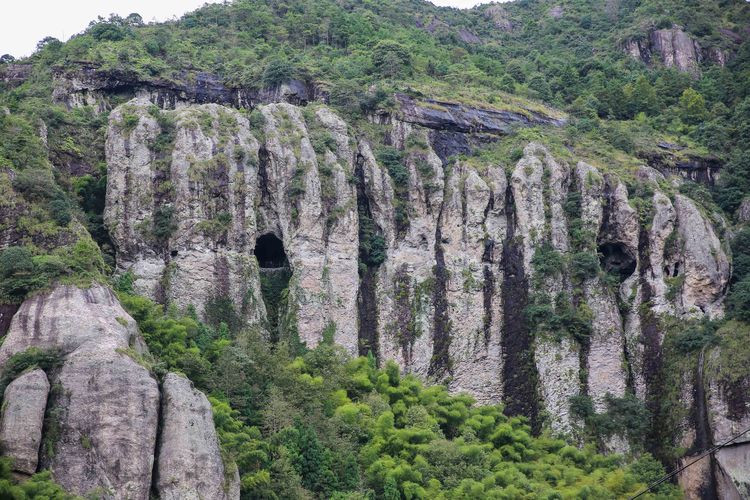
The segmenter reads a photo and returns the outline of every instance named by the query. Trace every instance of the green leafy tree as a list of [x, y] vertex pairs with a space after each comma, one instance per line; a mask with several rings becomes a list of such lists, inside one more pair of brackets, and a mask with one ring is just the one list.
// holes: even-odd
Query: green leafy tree
[[703, 96], [693, 89], [691, 88], [687, 88], [683, 92], [679, 100], [680, 115], [683, 121], [689, 124], [695, 125], [706, 119], [708, 117], [708, 113]]
[[384, 76], [391, 77], [397, 76], [410, 70], [411, 62], [411, 55], [409, 49], [400, 43], [392, 40], [382, 40], [376, 44], [372, 51], [372, 63], [376, 70]]

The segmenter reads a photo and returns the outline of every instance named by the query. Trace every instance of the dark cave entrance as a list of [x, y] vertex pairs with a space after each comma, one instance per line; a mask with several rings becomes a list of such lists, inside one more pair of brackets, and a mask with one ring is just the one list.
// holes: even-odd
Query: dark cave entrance
[[634, 273], [636, 266], [636, 259], [624, 244], [616, 242], [604, 243], [598, 247], [598, 251], [601, 268], [610, 274], [618, 276], [621, 282], [626, 279]]
[[287, 308], [286, 292], [292, 274], [282, 241], [275, 235], [271, 233], [261, 235], [257, 240], [254, 252], [259, 265], [261, 292], [266, 309], [270, 340], [275, 343], [283, 336], [281, 325], [284, 324], [281, 320]]
[[254, 253], [258, 261], [259, 265], [262, 269], [275, 269], [288, 267], [288, 262], [282, 241], [275, 235], [270, 232], [259, 237], [256, 242]]

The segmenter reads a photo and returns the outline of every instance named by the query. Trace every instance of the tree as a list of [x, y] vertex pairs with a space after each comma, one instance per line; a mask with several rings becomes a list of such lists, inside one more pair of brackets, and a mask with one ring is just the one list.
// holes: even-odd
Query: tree
[[633, 116], [642, 111], [648, 115], [652, 115], [658, 112], [659, 106], [659, 101], [655, 89], [644, 75], [641, 75], [634, 84], [626, 86], [624, 91], [630, 105], [630, 111]]
[[389, 474], [386, 479], [384, 486], [384, 490], [383, 497], [384, 500], [401, 500], [401, 496], [395, 479], [393, 475]]
[[137, 13], [130, 13], [124, 20], [124, 24], [131, 26], [142, 26], [144, 23], [141, 15]]
[[294, 72], [294, 68], [286, 59], [278, 58], [272, 58], [266, 65], [262, 77], [263, 84], [268, 87], [274, 88], [291, 79]]
[[703, 96], [692, 88], [686, 88], [683, 92], [679, 100], [680, 116], [684, 122], [692, 125], [696, 125], [707, 118], [708, 114]]
[[36, 51], [40, 51], [46, 48], [55, 49], [62, 47], [62, 43], [56, 38], [48, 36], [38, 42], [36, 46]]
[[405, 70], [411, 67], [411, 56], [409, 51], [404, 45], [392, 40], [382, 40], [373, 48], [372, 55], [372, 62], [377, 71], [383, 75], [391, 77], [401, 74]]
[[734, 285], [728, 298], [728, 302], [733, 317], [742, 321], [750, 322], [750, 277], [746, 277]]
[[16, 246], [7, 248], [0, 253], [0, 296], [4, 296], [10, 299], [17, 300], [23, 298], [32, 287], [34, 282], [34, 267], [31, 254], [26, 248]]

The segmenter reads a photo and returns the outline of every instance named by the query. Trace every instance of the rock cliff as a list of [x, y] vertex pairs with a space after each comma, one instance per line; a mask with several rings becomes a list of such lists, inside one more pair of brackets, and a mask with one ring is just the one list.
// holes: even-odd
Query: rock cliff
[[[678, 183], [650, 166], [623, 173], [592, 165], [538, 142], [530, 142], [505, 166], [473, 153], [524, 126], [564, 124], [564, 118], [530, 110], [495, 110], [395, 95], [396, 108], [370, 116], [356, 128], [324, 105], [264, 104], [247, 113], [218, 103], [170, 104], [152, 93], [143, 93], [110, 112], [106, 143], [108, 179], [104, 219], [117, 251], [117, 273], [131, 273], [135, 290], [162, 303], [194, 308], [205, 317], [220, 309], [273, 341], [301, 342], [310, 348], [329, 338], [353, 354], [372, 354], [379, 363], [394, 359], [405, 371], [470, 394], [483, 403], [504, 402], [507, 413], [528, 415], [535, 431], [544, 428], [580, 441], [591, 428], [591, 415], [606, 416], [616, 405], [636, 401], [658, 416], [667, 352], [664, 341], [670, 321], [721, 317], [731, 265], [720, 216], [674, 189]], [[6, 427], [16, 425], [21, 411], [40, 434], [39, 412], [55, 419], [56, 441], [41, 452], [41, 466], [50, 467], [63, 486], [74, 492], [111, 491], [142, 499], [155, 489], [162, 498], [237, 498], [236, 468], [222, 462], [207, 400], [183, 378], [170, 373], [161, 386], [138, 361], [146, 351], [135, 324], [106, 288], [60, 286], [1, 313], [0, 323], [15, 313], [0, 351], [0, 364], [32, 347], [61, 353], [61, 367], [48, 375], [53, 388], [48, 398], [40, 378], [31, 407], [9, 410]], [[686, 372], [676, 382], [682, 395], [674, 439], [688, 450], [720, 440], [748, 418], [745, 405], [736, 410], [722, 383]], [[719, 473], [683, 479], [704, 488], [709, 477], [729, 478], [713, 490], [743, 483], [747, 452], [741, 444], [725, 450], [711, 466]], [[11, 443], [22, 473], [34, 473], [35, 432], [28, 442]], [[626, 428], [599, 436], [603, 448], [626, 453], [631, 445]], [[589, 401], [592, 414], [583, 413], [572, 403]], [[702, 403], [707, 407], [705, 419], [690, 417]]]
[[0, 418], [0, 449], [3, 455], [12, 457], [14, 461], [13, 466], [14, 471], [26, 474], [33, 474], [37, 469], [39, 452], [42, 436], [42, 429], [47, 399], [50, 387], [47, 377], [42, 369], [36, 369], [19, 376], [8, 385], [3, 396], [2, 414]]
[[[161, 422], [159, 408], [161, 395], [158, 382], [140, 362], [146, 351], [135, 322], [122, 308], [113, 293], [103, 286], [95, 285], [87, 289], [62, 284], [50, 292], [37, 295], [23, 303], [14, 317], [0, 351], [0, 370], [15, 356], [21, 356], [33, 349], [59, 358], [59, 365], [46, 373], [39, 369], [24, 374], [12, 381], [5, 392], [0, 435], [4, 453], [14, 457], [17, 471], [32, 475], [38, 468], [49, 468], [55, 478], [66, 490], [79, 495], [96, 495], [106, 498], [148, 499], [151, 491], [157, 438], [164, 439], [164, 429], [174, 429], [172, 421], [191, 417], [181, 414], [182, 407], [169, 412], [169, 423]], [[193, 432], [204, 437], [207, 452], [221, 471], [213, 476], [204, 475], [203, 481], [219, 490], [224, 488], [225, 480], [210, 410], [203, 405], [203, 414], [210, 416], [195, 423], [185, 435], [188, 439]], [[203, 491], [196, 485], [184, 483], [185, 492]], [[184, 443], [174, 443], [173, 453], [180, 454]], [[227, 481], [229, 491], [237, 491], [234, 478]], [[176, 465], [173, 471], [189, 474]], [[169, 386], [163, 390], [167, 399]]]
[[[731, 262], [714, 215], [680, 193], [656, 169], [641, 167], [627, 186], [618, 176], [582, 162], [570, 163], [541, 144], [530, 142], [512, 168], [462, 158], [484, 141], [493, 140], [519, 125], [560, 123], [549, 116], [478, 110], [448, 103], [423, 103], [397, 95], [398, 110], [372, 118], [380, 139], [352, 135], [351, 127], [324, 105], [300, 108], [290, 104], [261, 105], [251, 116], [252, 123], [234, 110], [215, 105], [193, 105], [162, 112], [143, 100], [131, 101], [112, 112], [107, 144], [109, 179], [106, 219], [118, 248], [118, 268], [135, 274], [137, 288], [155, 298], [208, 310], [216, 299], [228, 298], [242, 318], [264, 330], [269, 340], [294, 337], [312, 347], [327, 335], [354, 354], [371, 352], [380, 360], [395, 359], [405, 371], [447, 383], [453, 391], [467, 391], [483, 402], [505, 402], [509, 412], [529, 415], [535, 426], [548, 425], [556, 432], [575, 436], [585, 423], [571, 409], [571, 398], [590, 398], [596, 412], [605, 414], [613, 400], [634, 396], [650, 405], [663, 361], [664, 317], [693, 318], [721, 316]], [[264, 280], [283, 267], [290, 273], [287, 298], [278, 311], [262, 290]], [[168, 208], [175, 232], [160, 242], [153, 239], [154, 220]], [[174, 122], [174, 141], [164, 154], [154, 147], [167, 121]], [[625, 435], [608, 436], [605, 446], [624, 452], [628, 447]], [[167, 195], [159, 195], [159, 186], [167, 183]]]
[[633, 58], [649, 64], [658, 59], [664, 66], [669, 68], [674, 67], [680, 71], [698, 75], [700, 71], [700, 64], [706, 60], [723, 67], [726, 63], [730, 52], [714, 46], [706, 47], [701, 47], [700, 43], [678, 26], [655, 30], [651, 31], [645, 38], [632, 38], [625, 41], [622, 46], [624, 51]]

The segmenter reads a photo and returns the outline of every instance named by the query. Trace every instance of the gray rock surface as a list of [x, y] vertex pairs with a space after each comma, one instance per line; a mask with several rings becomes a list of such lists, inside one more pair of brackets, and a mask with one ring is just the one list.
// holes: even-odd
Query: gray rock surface
[[[188, 492], [195, 486], [196, 496], [169, 495], [167, 486], [163, 498], [239, 498], [239, 479], [236, 466], [230, 462], [225, 475], [212, 418], [211, 408], [205, 396], [192, 388], [188, 380], [170, 373], [165, 382], [160, 423], [160, 395], [157, 382], [141, 363], [146, 350], [134, 321], [123, 309], [112, 292], [104, 286], [94, 285], [87, 289], [62, 285], [23, 302], [14, 318], [0, 352], [0, 369], [10, 356], [32, 347], [61, 353], [62, 365], [50, 381], [55, 388], [47, 402], [50, 385], [43, 371], [35, 370], [19, 377], [6, 388], [0, 425], [0, 441], [4, 453], [17, 458], [17, 471], [30, 474], [36, 471], [46, 405], [53, 421], [48, 449], [42, 450], [40, 468], [49, 468], [57, 482], [71, 493], [121, 499], [148, 499], [151, 491], [157, 441], [157, 429], [164, 428], [161, 439], [169, 444], [161, 449], [159, 470], [168, 471], [160, 477], [198, 478], [198, 485], [180, 481], [179, 487]], [[205, 473], [212, 468], [220, 470], [212, 478]], [[218, 487], [206, 489], [211, 480]]]
[[159, 439], [159, 452], [156, 473], [156, 489], [161, 500], [239, 499], [238, 479], [235, 467], [226, 472], [214, 427], [211, 406], [205, 395], [194, 388], [188, 379], [173, 373], [168, 373], [165, 377], [162, 386], [162, 424]]
[[709, 46], [703, 47], [679, 26], [650, 31], [641, 38], [630, 38], [624, 41], [621, 46], [623, 51], [635, 59], [648, 64], [655, 60], [660, 60], [665, 67], [673, 67], [677, 69], [697, 76], [700, 72], [700, 63], [706, 60], [723, 67], [726, 63], [730, 53], [718, 46]]
[[50, 385], [44, 371], [40, 369], [35, 369], [19, 376], [6, 387], [3, 398], [2, 413], [0, 417], [0, 454], [13, 458], [13, 471], [31, 475], [36, 472], [42, 435], [42, 428]]
[[736, 217], [739, 222], [750, 222], [750, 198], [749, 198], [742, 201], [736, 212]]
[[94, 285], [87, 289], [80, 289], [74, 286], [63, 285], [55, 287], [50, 293], [38, 294], [24, 302], [13, 317], [6, 337], [0, 349], [0, 366], [8, 360], [12, 355], [33, 347], [43, 350], [57, 350], [64, 354], [68, 354], [85, 345], [97, 345], [105, 343], [113, 349], [138, 345], [139, 333], [135, 322], [122, 307], [112, 291], [101, 285]]
[[[452, 391], [467, 391], [483, 403], [508, 399], [508, 330], [525, 337], [534, 355], [526, 357], [539, 382], [523, 394], [539, 405], [554, 432], [571, 435], [579, 427], [570, 414], [570, 397], [584, 393], [591, 397], [598, 412], [606, 411], [606, 396], [624, 397], [631, 389], [642, 400], [648, 392], [649, 367], [665, 333], [643, 317], [647, 305], [648, 314], [686, 317], [721, 316], [730, 265], [720, 221], [684, 195], [671, 195], [670, 179], [654, 168], [640, 167], [635, 172], [635, 194], [609, 169], [578, 162], [574, 168], [540, 143], [527, 144], [520, 159], [507, 169], [478, 159], [455, 156], [472, 150], [478, 137], [500, 134], [516, 124], [557, 123], [551, 116], [523, 116], [396, 96], [399, 110], [370, 117], [389, 145], [399, 151], [403, 177], [395, 184], [393, 166], [378, 161], [381, 146], [364, 137], [353, 138], [347, 123], [325, 106], [299, 107], [285, 103], [260, 106], [261, 123], [253, 128], [234, 112], [217, 106], [188, 106], [169, 112], [176, 122], [176, 141], [169, 160], [169, 176], [178, 193], [174, 213], [179, 232], [159, 251], [137, 234], [139, 223], [153, 216], [152, 198], [140, 204], [125, 187], [138, 185], [148, 193], [155, 179], [154, 152], [147, 146], [157, 127], [146, 102], [131, 102], [140, 120], [133, 130], [125, 132], [119, 122], [126, 107], [113, 111], [108, 143], [111, 185], [107, 219], [117, 242], [119, 263], [137, 273], [137, 285], [153, 296], [169, 270], [170, 298], [183, 306], [193, 302], [201, 311], [212, 291], [225, 290], [246, 319], [264, 324], [266, 312], [259, 294], [259, 273], [252, 252], [257, 237], [271, 232], [282, 241], [292, 271], [284, 320], [309, 347], [317, 344], [327, 329], [351, 353], [362, 352], [362, 344], [372, 347], [381, 361], [393, 359], [407, 372], [448, 384]], [[522, 324], [507, 324], [509, 249], [515, 249], [520, 264], [513, 294], [537, 294], [553, 305], [559, 296], [573, 300], [590, 322], [592, 336], [585, 346], [571, 336], [560, 338], [531, 331]], [[222, 239], [195, 231], [216, 212], [203, 193], [210, 187], [192, 174], [190, 157], [214, 163], [224, 147], [220, 117], [233, 117], [229, 143], [247, 145], [248, 155], [229, 168], [235, 181], [229, 209], [231, 225]], [[358, 264], [360, 213], [367, 213], [384, 244], [386, 259], [361, 276]], [[573, 283], [569, 265], [573, 252], [599, 253], [601, 269], [581, 283]], [[537, 280], [532, 260], [545, 243], [561, 255], [564, 265], [560, 272]], [[586, 249], [572, 247], [570, 233], [574, 222], [586, 232]], [[215, 258], [232, 254], [244, 262], [242, 269], [217, 265]], [[605, 444], [611, 450], [628, 451], [622, 435]], [[580, 200], [580, 221], [571, 220], [570, 200]], [[689, 376], [679, 389], [692, 402]], [[684, 442], [689, 445], [695, 436], [686, 420]], [[196, 129], [191, 117], [212, 116]], [[524, 309], [523, 299], [512, 307]], [[523, 323], [523, 313], [512, 316]], [[118, 205], [136, 207], [127, 212]]]
[[675, 67], [681, 71], [695, 73], [698, 71], [698, 65], [701, 59], [700, 47], [689, 35], [680, 29], [676, 28], [655, 30], [650, 36], [650, 41], [654, 50], [660, 53], [663, 64], [667, 67]]
[[144, 499], [149, 495], [158, 421], [159, 392], [157, 384], [146, 369], [124, 353], [117, 351], [113, 343], [105, 342], [99, 344], [85, 344], [67, 356], [57, 380], [61, 387], [61, 396], [54, 404], [58, 411], [59, 436], [48, 464], [55, 478], [66, 490], [82, 495], [103, 491], [108, 493], [106, 498], [121, 498]]
[[675, 198], [675, 207], [677, 216], [678, 232], [682, 245], [682, 273], [684, 280], [682, 285], [681, 302], [682, 310], [687, 314], [707, 315], [712, 318], [722, 314], [723, 299], [730, 276], [730, 262], [717, 235], [713, 225], [701, 212], [693, 201], [679, 193]]

